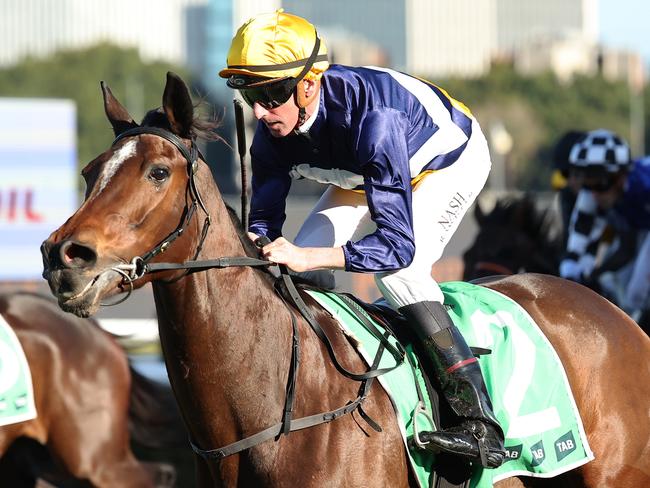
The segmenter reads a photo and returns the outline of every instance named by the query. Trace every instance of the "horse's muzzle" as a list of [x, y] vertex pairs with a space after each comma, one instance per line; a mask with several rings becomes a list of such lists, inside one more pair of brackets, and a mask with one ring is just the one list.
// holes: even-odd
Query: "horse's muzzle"
[[61, 307], [65, 310], [81, 316], [87, 316], [96, 300], [96, 295], [99, 290], [90, 290], [95, 281], [94, 269], [97, 262], [97, 254], [91, 247], [72, 240], [66, 240], [58, 243], [48, 239], [40, 246], [43, 262], [43, 277], [47, 280], [51, 291], [58, 300]]
[[85, 270], [93, 267], [97, 262], [97, 252], [90, 246], [69, 239], [58, 243], [53, 242], [49, 240], [44, 241], [40, 248], [44, 266], [43, 277], [47, 279], [50, 270], [61, 269]]

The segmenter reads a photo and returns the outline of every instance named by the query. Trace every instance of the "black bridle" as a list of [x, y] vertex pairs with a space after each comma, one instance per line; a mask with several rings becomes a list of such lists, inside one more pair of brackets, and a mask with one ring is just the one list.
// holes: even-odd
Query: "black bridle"
[[155, 127], [140, 126], [128, 130], [118, 135], [112, 143], [114, 145], [121, 140], [130, 137], [140, 135], [153, 135], [163, 138], [175, 146], [183, 156], [187, 163], [188, 182], [186, 191], [192, 200], [190, 205], [185, 207], [181, 220], [177, 227], [152, 249], [146, 253], [133, 259], [131, 263], [133, 267], [129, 276], [131, 281], [141, 278], [145, 274], [153, 271], [148, 263], [158, 255], [162, 253], [182, 234], [199, 207], [203, 210], [206, 216], [202, 227], [200, 240], [193, 259], [197, 258], [201, 250], [211, 222], [211, 218], [196, 186], [194, 176], [198, 169], [198, 158], [200, 154], [193, 137], [190, 141], [189, 149], [179, 137], [167, 130]]
[[[130, 264], [117, 265], [111, 269], [120, 273], [133, 290], [133, 282], [147, 274], [171, 270], [184, 270], [185, 274], [210, 269], [243, 266], [259, 267], [278, 266], [284, 285], [293, 304], [325, 345], [336, 368], [342, 375], [361, 383], [356, 399], [337, 409], [293, 420], [293, 409], [295, 397], [295, 388], [300, 357], [299, 338], [296, 316], [280, 291], [279, 295], [290, 313], [293, 331], [291, 358], [282, 421], [258, 433], [218, 449], [205, 450], [200, 448], [190, 439], [190, 443], [194, 452], [206, 459], [218, 460], [250, 448], [267, 440], [289, 434], [290, 432], [329, 422], [358, 409], [360, 414], [374, 430], [381, 432], [381, 427], [364, 412], [361, 405], [369, 393], [374, 378], [394, 370], [404, 362], [406, 354], [398, 340], [395, 347], [388, 339], [395, 336], [389, 331], [383, 333], [378, 330], [356, 303], [348, 297], [341, 295], [369, 331], [379, 340], [380, 344], [372, 364], [368, 370], [362, 373], [353, 373], [342, 366], [327, 335], [302, 299], [285, 266], [268, 261], [245, 256], [225, 257], [207, 260], [196, 260], [200, 253], [211, 222], [209, 213], [201, 198], [195, 183], [194, 176], [198, 169], [199, 157], [205, 160], [198, 150], [194, 138], [190, 139], [189, 149], [182, 139], [164, 128], [141, 126], [123, 132], [113, 141], [113, 145], [125, 138], [138, 135], [155, 135], [172, 143], [180, 152], [187, 162], [188, 181], [187, 188], [192, 202], [185, 206], [180, 224], [155, 247], [143, 255], [133, 258]], [[199, 206], [206, 215], [202, 228], [200, 239], [192, 260], [181, 263], [149, 263], [152, 259], [162, 253], [182, 234]], [[395, 360], [395, 365], [387, 368], [378, 368], [385, 351], [389, 352]]]

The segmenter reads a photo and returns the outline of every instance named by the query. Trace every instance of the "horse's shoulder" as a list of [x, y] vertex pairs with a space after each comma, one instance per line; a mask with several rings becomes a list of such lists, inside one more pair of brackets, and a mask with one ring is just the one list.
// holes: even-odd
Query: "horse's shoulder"
[[[356, 348], [356, 339], [346, 331], [345, 326], [322, 304], [309, 293], [304, 290], [319, 290], [309, 286], [301, 286], [301, 295], [317, 322], [322, 328], [334, 347], [336, 354], [343, 354], [349, 358], [353, 358], [361, 363], [361, 358]], [[354, 315], [365, 315], [375, 321], [380, 321], [382, 327], [387, 325], [388, 317], [381, 313], [372, 305], [364, 302], [346, 293], [348, 306], [347, 307]], [[360, 308], [355, 307], [352, 303], [356, 303]], [[355, 312], [355, 309], [364, 310], [360, 312]]]

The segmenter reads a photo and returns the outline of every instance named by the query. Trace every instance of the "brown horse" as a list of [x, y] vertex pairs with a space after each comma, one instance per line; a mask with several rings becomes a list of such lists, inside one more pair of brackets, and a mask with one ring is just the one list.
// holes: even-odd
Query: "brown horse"
[[[155, 487], [158, 466], [144, 464], [135, 459], [130, 447], [129, 410], [132, 375], [125, 353], [116, 341], [92, 322], [61, 311], [54, 301], [25, 291], [0, 295], [0, 314], [15, 332], [24, 351], [31, 371], [37, 414], [35, 419], [0, 427], [0, 457], [4, 456], [15, 440], [26, 438], [35, 441], [11, 459], [24, 464], [28, 461], [19, 457], [38, 453], [40, 462], [40, 450], [36, 451], [38, 445], [44, 446], [53, 463], [47, 462], [43, 473], [23, 472], [7, 465], [8, 472], [2, 471], [1, 485], [13, 488], [35, 485], [37, 475], [56, 483], [72, 478], [82, 480], [96, 487]], [[146, 401], [147, 391], [137, 392], [141, 402]]]
[[[282, 418], [292, 353], [292, 313], [275, 291], [268, 273], [245, 266], [194, 272], [172, 269], [143, 275], [142, 261], [156, 264], [163, 249], [166, 262], [257, 254], [229, 214], [206, 164], [193, 164], [195, 125], [192, 102], [186, 85], [176, 75], [168, 74], [162, 108], [148, 112], [139, 127], [104, 85], [105, 111], [119, 140], [82, 170], [87, 183], [86, 199], [78, 211], [41, 246], [50, 287], [64, 309], [85, 317], [95, 312], [102, 301], [125, 290], [130, 279], [136, 287], [152, 280], [163, 350], [172, 386], [193, 441], [201, 450], [219, 448], [259, 432], [277, 423]], [[582, 286], [544, 275], [520, 275], [497, 281], [488, 285], [519, 302], [541, 326], [563, 361], [596, 459], [556, 480], [526, 478], [505, 480], [500, 486], [560, 485], [629, 488], [650, 485], [650, 420], [647, 407], [650, 396], [650, 340], [620, 310]], [[375, 381], [363, 409], [383, 427], [383, 432], [372, 431], [356, 411], [327, 424], [290, 433], [219, 460], [196, 457], [199, 486], [373, 486], [402, 487], [410, 485], [407, 461], [391, 402]], [[301, 350], [294, 411], [295, 418], [338, 408], [357, 395], [359, 384], [341, 375], [333, 365], [326, 348], [301, 317], [297, 321]], [[330, 338], [342, 363], [354, 371], [365, 371], [364, 364], [329, 316], [305, 298]], [[210, 215], [211, 228], [206, 232], [206, 214]]]

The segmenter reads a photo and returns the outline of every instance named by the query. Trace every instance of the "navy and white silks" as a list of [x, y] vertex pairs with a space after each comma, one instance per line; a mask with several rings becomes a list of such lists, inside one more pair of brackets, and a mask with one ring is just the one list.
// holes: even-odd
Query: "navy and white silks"
[[432, 264], [437, 261], [459, 222], [484, 185], [491, 165], [487, 145], [479, 126], [466, 107], [435, 86], [408, 75], [384, 68], [354, 68], [332, 65], [323, 75], [318, 109], [301, 128], [302, 134], [275, 139], [260, 121], [251, 148], [253, 172], [253, 187], [249, 231], [274, 239], [279, 237], [285, 217], [285, 202], [293, 178], [308, 178], [331, 185], [304, 224], [295, 241], [298, 246], [323, 247], [343, 246], [346, 271], [374, 273], [380, 289], [391, 304], [398, 307], [424, 300], [441, 300], [442, 296], [430, 273]]

